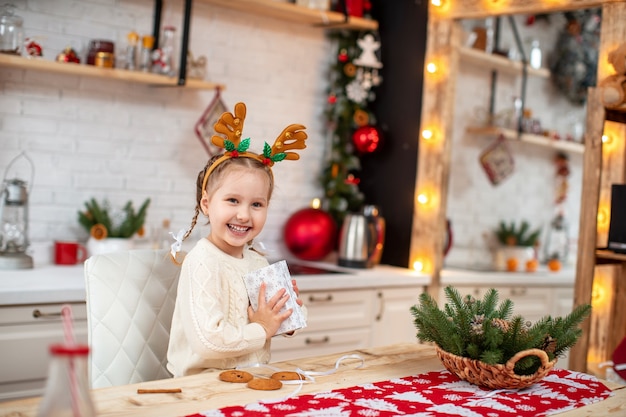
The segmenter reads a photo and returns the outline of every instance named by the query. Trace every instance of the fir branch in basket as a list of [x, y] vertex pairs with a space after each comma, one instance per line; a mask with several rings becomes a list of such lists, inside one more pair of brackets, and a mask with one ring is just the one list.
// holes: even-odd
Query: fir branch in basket
[[[420, 295], [419, 304], [411, 307], [418, 339], [427, 342], [433, 342], [445, 351], [460, 356], [482, 361], [488, 364], [504, 364], [518, 352], [534, 348], [544, 350], [551, 361], [561, 356], [576, 343], [583, 331], [577, 327], [590, 313], [591, 305], [578, 305], [566, 318], [546, 316], [532, 324], [519, 315], [513, 317], [513, 302], [506, 298], [500, 305], [498, 291], [490, 288], [481, 301], [468, 295], [463, 297], [452, 285], [445, 288], [447, 302], [441, 310], [434, 299], [427, 292]], [[515, 367], [516, 374], [524, 375], [533, 374], [541, 364], [537, 356], [528, 356], [518, 361]]]

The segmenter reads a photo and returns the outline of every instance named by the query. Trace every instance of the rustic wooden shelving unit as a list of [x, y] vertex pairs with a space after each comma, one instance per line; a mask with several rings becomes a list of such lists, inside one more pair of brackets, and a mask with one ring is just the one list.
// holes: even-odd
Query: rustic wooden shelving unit
[[545, 136], [525, 133], [520, 134], [516, 131], [512, 129], [508, 129], [497, 127], [479, 127], [471, 126], [466, 129], [467, 133], [478, 135], [498, 136], [503, 135], [507, 140], [516, 141], [563, 151], [571, 153], [584, 153], [584, 144], [575, 142], [560, 140], [555, 140]]
[[[178, 78], [143, 72], [111, 68], [102, 68], [89, 65], [68, 63], [61, 63], [40, 58], [26, 58], [12, 55], [0, 54], [0, 67], [7, 67], [56, 73], [78, 76], [83, 76], [104, 78], [153, 86], [168, 87], [173, 87], [177, 86]], [[210, 90], [218, 88], [223, 89], [223, 85], [199, 80], [187, 79], [184, 88]]]
[[[504, 73], [515, 75], [521, 74], [523, 69], [523, 64], [519, 61], [513, 61], [503, 56], [494, 54], [490, 54], [478, 49], [466, 47], [459, 47], [458, 50], [459, 56], [462, 61], [471, 63], [478, 66]], [[541, 68], [537, 69], [527, 65], [526, 67], [528, 75], [544, 78], [550, 78], [550, 71], [546, 68]]]
[[299, 6], [295, 4], [272, 0], [197, 0], [198, 2], [222, 7], [240, 11], [250, 14], [278, 19], [299, 24], [329, 29], [373, 30], [378, 30], [378, 22], [374, 20], [350, 16], [346, 17], [343, 13], [331, 11], [322, 11]]

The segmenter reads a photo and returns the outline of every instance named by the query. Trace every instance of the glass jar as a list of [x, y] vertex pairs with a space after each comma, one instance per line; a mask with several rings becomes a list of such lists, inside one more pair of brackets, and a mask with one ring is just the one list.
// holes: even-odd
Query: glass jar
[[165, 26], [163, 29], [163, 35], [160, 47], [153, 56], [153, 72], [170, 76], [174, 76], [176, 72], [175, 63], [175, 38], [176, 28], [172, 26]]
[[21, 55], [23, 43], [23, 19], [15, 14], [14, 10], [15, 6], [11, 4], [5, 4], [0, 15], [0, 52], [10, 54]]
[[67, 345], [58, 344], [50, 346], [49, 351], [52, 357], [49, 367], [49, 373], [43, 397], [38, 410], [37, 417], [91, 417], [96, 415], [89, 388], [87, 362], [89, 351], [89, 347], [85, 345]]

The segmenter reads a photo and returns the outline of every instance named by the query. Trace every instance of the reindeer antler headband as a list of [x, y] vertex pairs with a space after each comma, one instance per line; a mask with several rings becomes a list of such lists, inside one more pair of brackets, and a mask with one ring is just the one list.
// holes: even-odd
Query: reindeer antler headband
[[224, 112], [214, 126], [215, 131], [225, 135], [226, 139], [217, 135], [212, 136], [212, 143], [216, 146], [225, 149], [225, 153], [208, 168], [203, 179], [202, 190], [205, 189], [209, 176], [218, 165], [229, 159], [241, 157], [256, 159], [271, 168], [275, 162], [285, 160], [297, 160], [301, 157], [297, 153], [288, 151], [295, 149], [306, 149], [305, 141], [308, 137], [304, 130], [305, 126], [298, 124], [292, 124], [286, 127], [276, 139], [272, 147], [265, 142], [263, 152], [259, 154], [248, 152], [250, 142], [249, 138], [241, 140], [246, 112], [246, 105], [240, 102], [235, 105], [234, 113]]

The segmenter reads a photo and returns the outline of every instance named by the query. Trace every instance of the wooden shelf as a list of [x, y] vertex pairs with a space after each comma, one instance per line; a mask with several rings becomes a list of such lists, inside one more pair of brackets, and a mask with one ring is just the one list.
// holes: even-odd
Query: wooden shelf
[[[120, 69], [102, 68], [89, 65], [68, 63], [61, 63], [40, 58], [25, 58], [18, 56], [4, 54], [0, 54], [0, 66], [57, 73], [78, 76], [83, 76], [104, 78], [153, 86], [172, 87], [178, 87], [178, 79], [175, 77], [168, 77], [161, 75], [136, 71], [131, 71]], [[224, 89], [223, 85], [213, 83], [199, 80], [187, 79], [184, 88], [212, 90], [217, 88]]]
[[[467, 47], [459, 47], [458, 50], [461, 60], [483, 67], [511, 74], [522, 74], [522, 63], [519, 61], [514, 61], [502, 56], [493, 54], [489, 54], [481, 50]], [[544, 78], [550, 78], [550, 71], [545, 68], [536, 69], [527, 65], [526, 67], [529, 75]]]
[[250, 14], [255, 15], [279, 19], [285, 21], [305, 25], [331, 29], [374, 30], [378, 30], [378, 22], [374, 20], [349, 16], [347, 22], [343, 13], [311, 9], [291, 3], [273, 0], [197, 0], [201, 3], [209, 4], [240, 11]]
[[626, 263], [626, 254], [616, 253], [612, 251], [604, 249], [596, 249], [596, 264], [617, 264]]
[[509, 140], [513, 140], [545, 147], [573, 153], [583, 153], [585, 148], [583, 144], [574, 142], [559, 140], [555, 140], [539, 135], [523, 133], [520, 136], [515, 130], [496, 127], [473, 127], [471, 126], [466, 129], [467, 133], [479, 135], [497, 136], [502, 135]]

